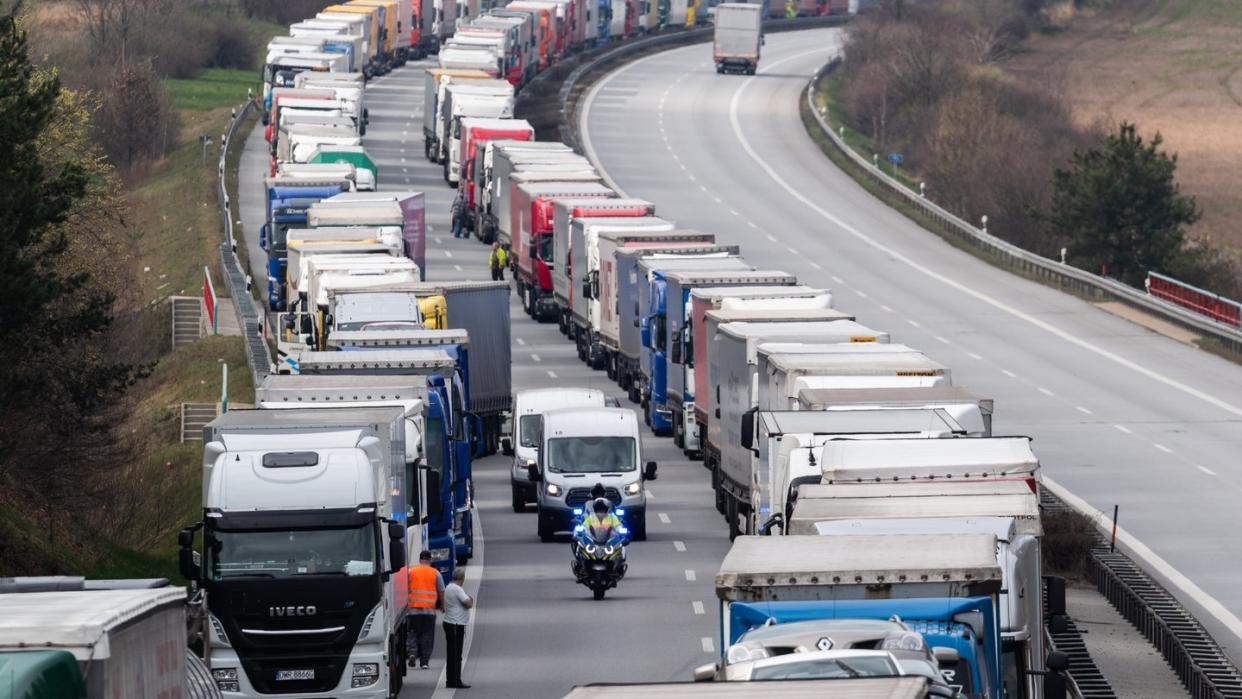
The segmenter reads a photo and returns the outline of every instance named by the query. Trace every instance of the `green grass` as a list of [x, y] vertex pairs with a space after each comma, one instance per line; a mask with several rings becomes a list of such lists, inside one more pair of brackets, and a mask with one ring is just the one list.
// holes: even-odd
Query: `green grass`
[[261, 94], [261, 84], [257, 70], [249, 70], [210, 68], [203, 71], [198, 77], [191, 79], [174, 79], [164, 80], [174, 107], [183, 110], [210, 110], [225, 107], [233, 107], [246, 100], [248, 88], [255, 94]]

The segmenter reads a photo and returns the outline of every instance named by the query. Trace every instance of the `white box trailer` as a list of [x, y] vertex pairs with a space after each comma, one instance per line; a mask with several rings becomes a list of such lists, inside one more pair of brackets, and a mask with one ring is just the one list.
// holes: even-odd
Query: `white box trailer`
[[818, 448], [817, 461], [821, 466], [822, 482], [826, 484], [862, 484], [888, 481], [905, 484], [951, 479], [964, 482], [983, 481], [1017, 481], [1025, 483], [1034, 491], [1040, 479], [1039, 462], [1030, 447], [1030, 438], [1018, 436], [943, 440], [840, 441], [827, 443]]
[[888, 335], [858, 323], [845, 314], [831, 309], [820, 311], [764, 311], [766, 319], [725, 322], [740, 314], [732, 311], [708, 311], [705, 316], [708, 332], [705, 339], [711, 345], [708, 350], [706, 393], [701, 399], [707, 410], [707, 429], [704, 450], [705, 466], [714, 473], [720, 469], [725, 451], [739, 452], [733, 456], [739, 462], [738, 473], [742, 472], [741, 463], [749, 461], [750, 453], [741, 449], [740, 421], [747, 412], [760, 405], [758, 387], [764, 381], [757, 364], [758, 348], [765, 342], [803, 341], [813, 343], [888, 342]]
[[571, 152], [549, 152], [545, 153], [526, 153], [514, 155], [503, 165], [508, 174], [504, 179], [493, 177], [496, 196], [491, 208], [495, 217], [495, 239], [506, 245], [513, 245], [513, 233], [518, 229], [519, 219], [514, 203], [523, 185], [543, 184], [559, 182], [602, 183], [602, 179], [586, 159]]
[[474, 229], [481, 239], [488, 243], [494, 240], [495, 229], [499, 210], [492, 205], [499, 202], [501, 176], [506, 183], [511, 170], [511, 156], [530, 153], [572, 153], [568, 146], [560, 143], [506, 139], [494, 139], [488, 141], [476, 155], [475, 171], [477, 175], [477, 183], [480, 189], [476, 202], [476, 211], [470, 212], [475, 218]]
[[441, 102], [441, 115], [437, 125], [437, 137], [441, 150], [439, 156], [447, 183], [455, 185], [460, 172], [461, 120], [469, 117], [499, 119], [510, 119], [513, 115], [514, 99], [511, 85], [503, 81], [492, 81], [488, 83], [450, 83]]
[[763, 41], [762, 24], [763, 4], [731, 3], [721, 3], [715, 7], [713, 50], [713, 61], [718, 73], [735, 70], [750, 75], [754, 74], [758, 64]]
[[936, 407], [945, 409], [974, 436], [992, 437], [992, 426], [994, 403], [992, 399], [980, 398], [966, 389], [953, 386], [923, 388], [831, 389], [804, 389], [798, 393], [799, 410], [828, 410], [861, 407], [888, 408], [916, 408]]
[[822, 481], [822, 473], [814, 454], [815, 448], [831, 440], [942, 439], [966, 437], [966, 430], [942, 409], [931, 408], [891, 410], [862, 409], [820, 412], [790, 411], [747, 413], [741, 424], [740, 450], [728, 445], [723, 452], [718, 495], [733, 533], [767, 531], [774, 527], [785, 529], [791, 513], [792, 503], [802, 485]]
[[806, 388], [876, 388], [912, 386], [952, 386], [950, 370], [922, 353], [904, 345], [858, 343], [833, 346], [819, 346], [786, 342], [760, 346], [755, 353], [758, 368], [759, 408], [763, 410], [780, 410], [797, 409], [799, 392]]
[[655, 216], [610, 216], [574, 217], [569, 223], [569, 236], [559, 235], [559, 227], [554, 235], [553, 293], [562, 311], [559, 319], [562, 332], [576, 341], [580, 359], [584, 357], [591, 366], [607, 368], [611, 379], [615, 373], [610, 355], [600, 339], [602, 285], [612, 282], [600, 270], [600, 237], [607, 234], [615, 245], [651, 240], [645, 233], [673, 231], [677, 226], [672, 222]]
[[[79, 590], [0, 594], [0, 651], [12, 651], [56, 649], [71, 653], [77, 662], [89, 697], [135, 697], [188, 696], [186, 669], [186, 589], [179, 587], [163, 587], [151, 589]], [[0, 679], [0, 689], [7, 697], [10, 687]]]
[[440, 103], [447, 85], [455, 81], [489, 81], [494, 79], [482, 70], [462, 70], [435, 68], [426, 68], [424, 74], [423, 101], [422, 118], [423, 122], [424, 154], [429, 161], [436, 162], [440, 148], [437, 138], [437, 126], [440, 116]]

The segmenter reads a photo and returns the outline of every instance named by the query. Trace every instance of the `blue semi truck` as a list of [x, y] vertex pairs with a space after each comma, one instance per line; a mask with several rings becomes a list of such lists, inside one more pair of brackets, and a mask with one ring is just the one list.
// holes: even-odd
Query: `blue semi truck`
[[287, 260], [286, 233], [290, 228], [307, 228], [307, 212], [311, 205], [350, 189], [352, 183], [346, 178], [313, 178], [297, 176], [278, 176], [265, 179], [266, 220], [260, 230], [260, 246], [267, 254], [266, 274], [267, 278], [267, 300], [269, 309], [273, 311], [283, 310], [287, 303], [285, 288]]

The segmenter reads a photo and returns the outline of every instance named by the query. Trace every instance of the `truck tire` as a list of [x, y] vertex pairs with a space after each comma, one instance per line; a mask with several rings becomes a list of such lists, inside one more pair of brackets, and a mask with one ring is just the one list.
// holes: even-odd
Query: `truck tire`
[[726, 499], [727, 495], [724, 492], [721, 481], [721, 476], [718, 466], [713, 465], [712, 470], [712, 484], [715, 495], [715, 506], [718, 513], [722, 515], [726, 515]]
[[728, 522], [729, 540], [734, 541], [739, 534], [738, 519], [738, 501], [732, 495], [726, 495], [727, 499], [726, 510], [726, 518]]
[[618, 373], [615, 355], [611, 352], [607, 350], [603, 350], [605, 358], [605, 368], [606, 376], [611, 380], [616, 380]]
[[521, 488], [515, 485], [511, 485], [512, 494], [512, 498], [511, 502], [514, 513], [524, 513], [526, 509], [526, 503], [524, 494]]
[[674, 412], [672, 416], [672, 439], [674, 446], [679, 449], [683, 449], [685, 445], [683, 425], [682, 420], [678, 418], [678, 413]]
[[633, 403], [638, 404], [640, 400], [640, 396], [636, 387], [631, 380], [629, 387], [627, 389], [627, 396], [630, 402]]

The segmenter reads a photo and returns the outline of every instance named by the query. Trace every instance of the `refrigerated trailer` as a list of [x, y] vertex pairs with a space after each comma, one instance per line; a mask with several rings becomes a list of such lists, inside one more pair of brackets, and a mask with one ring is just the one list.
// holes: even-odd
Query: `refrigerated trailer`
[[761, 47], [763, 43], [762, 22], [762, 4], [723, 3], [716, 6], [714, 26], [713, 59], [717, 73], [735, 71], [754, 76], [760, 57]]

